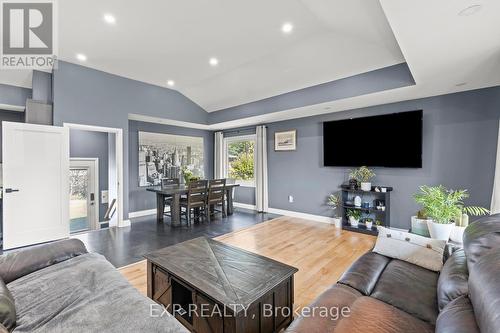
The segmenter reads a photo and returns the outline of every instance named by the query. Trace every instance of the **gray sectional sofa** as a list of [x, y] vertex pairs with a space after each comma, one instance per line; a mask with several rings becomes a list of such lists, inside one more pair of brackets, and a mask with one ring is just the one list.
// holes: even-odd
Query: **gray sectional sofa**
[[88, 253], [83, 243], [75, 239], [70, 239], [35, 247], [0, 257], [0, 324], [0, 332], [111, 332], [188, 332], [175, 318], [166, 315], [158, 316], [159, 311], [152, 311], [156, 315], [151, 316], [151, 306], [157, 306], [153, 301], [139, 293], [103, 256], [93, 253]]

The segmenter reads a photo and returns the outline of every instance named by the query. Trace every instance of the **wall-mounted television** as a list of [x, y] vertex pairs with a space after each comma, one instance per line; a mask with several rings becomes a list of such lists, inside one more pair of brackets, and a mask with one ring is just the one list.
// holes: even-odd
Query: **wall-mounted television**
[[324, 166], [357, 167], [361, 166], [403, 168], [422, 168], [422, 145], [423, 111], [415, 111], [333, 121], [323, 123], [323, 134]]

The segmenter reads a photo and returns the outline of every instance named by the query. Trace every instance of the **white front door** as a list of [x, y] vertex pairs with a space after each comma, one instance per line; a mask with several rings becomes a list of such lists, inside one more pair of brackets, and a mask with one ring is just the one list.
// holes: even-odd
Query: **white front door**
[[79, 158], [70, 158], [70, 209], [69, 213], [70, 223], [70, 233], [82, 232], [84, 231], [95, 230], [99, 228], [99, 208], [98, 185], [98, 158], [91, 159]]
[[68, 128], [20, 123], [3, 122], [3, 223], [4, 249], [15, 248], [69, 237], [69, 137]]

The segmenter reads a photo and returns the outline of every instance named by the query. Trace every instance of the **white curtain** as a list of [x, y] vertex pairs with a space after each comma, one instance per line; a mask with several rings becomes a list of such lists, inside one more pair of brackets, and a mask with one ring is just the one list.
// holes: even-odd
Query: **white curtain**
[[256, 208], [258, 212], [267, 212], [268, 208], [268, 181], [267, 158], [267, 128], [264, 126], [256, 126], [256, 139], [255, 162], [255, 167], [256, 175], [255, 173], [256, 186], [255, 190], [256, 198]]
[[225, 165], [224, 139], [223, 132], [215, 132], [214, 149], [214, 179], [219, 179], [225, 177], [225, 173], [224, 169]]
[[491, 214], [495, 214], [500, 213], [500, 122], [499, 124], [499, 135], [497, 148], [496, 165], [495, 175], [494, 182], [492, 197], [491, 204], [491, 209], [490, 207]]

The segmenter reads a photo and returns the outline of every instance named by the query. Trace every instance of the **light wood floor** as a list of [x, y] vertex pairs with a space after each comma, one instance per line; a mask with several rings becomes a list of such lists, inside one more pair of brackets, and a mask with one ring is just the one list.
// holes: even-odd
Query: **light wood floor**
[[[295, 275], [295, 305], [300, 307], [306, 306], [328, 287], [335, 283], [346, 269], [360, 256], [371, 249], [375, 242], [376, 238], [372, 236], [339, 230], [332, 225], [288, 217], [282, 217], [244, 229], [220, 236], [214, 239], [285, 263], [300, 269]], [[141, 262], [121, 268], [121, 272], [141, 293], [146, 294], [146, 261]]]

